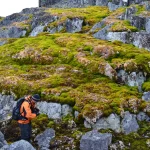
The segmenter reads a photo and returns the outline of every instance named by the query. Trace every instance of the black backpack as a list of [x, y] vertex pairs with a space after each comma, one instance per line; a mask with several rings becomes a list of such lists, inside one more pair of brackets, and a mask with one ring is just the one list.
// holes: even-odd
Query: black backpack
[[[20, 98], [17, 102], [16, 106], [13, 108], [12, 115], [12, 119], [17, 120], [27, 120], [27, 118], [22, 116], [20, 112], [20, 109], [22, 104], [25, 100], [25, 98]], [[23, 112], [22, 111], [22, 113], [23, 113]]]

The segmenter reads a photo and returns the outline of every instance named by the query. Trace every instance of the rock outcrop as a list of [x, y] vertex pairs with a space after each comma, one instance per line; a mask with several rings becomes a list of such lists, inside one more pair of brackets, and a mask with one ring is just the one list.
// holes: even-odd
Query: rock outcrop
[[61, 119], [62, 116], [66, 116], [67, 114], [71, 114], [72, 110], [72, 108], [68, 105], [63, 105], [56, 103], [55, 103], [39, 102], [38, 105], [38, 107], [40, 111], [40, 113], [44, 113], [44, 114], [48, 115], [49, 118], [54, 119]]
[[28, 142], [24, 140], [20, 140], [20, 141], [15, 142], [10, 145], [5, 146], [1, 149], [4, 150], [2, 149], [7, 150], [35, 150], [35, 148]]
[[98, 130], [94, 130], [89, 132], [88, 132], [84, 135], [82, 137], [80, 141], [80, 150], [92, 150], [90, 149], [97, 150], [108, 150], [108, 147], [111, 143], [112, 139], [112, 135], [108, 133], [106, 133], [102, 134], [97, 131]]
[[16, 102], [14, 101], [14, 97], [11, 95], [4, 95], [0, 94], [0, 119], [1, 121], [4, 120], [10, 119], [13, 107], [14, 106]]
[[123, 133], [128, 134], [132, 132], [136, 132], [139, 128], [139, 126], [137, 122], [136, 117], [134, 114], [130, 114], [129, 112], [125, 112], [125, 115], [121, 123], [122, 127]]
[[[65, 0], [67, 1], [61, 0], [40, 0], [39, 3], [39, 7], [61, 7], [65, 8], [76, 7], [83, 7], [91, 5], [106, 6], [107, 6], [111, 9], [109, 10], [114, 10], [119, 7], [126, 6], [128, 6], [132, 4], [139, 4], [144, 2], [146, 0], [111, 0], [113, 1], [105, 0]], [[147, 8], [149, 8], [148, 5], [147, 3]]]
[[51, 139], [55, 137], [55, 131], [53, 129], [49, 128], [47, 129], [42, 133], [36, 136], [35, 141], [37, 141], [38, 145], [41, 150], [49, 150], [49, 148], [50, 144], [49, 146]]
[[0, 149], [5, 145], [7, 145], [7, 143], [5, 139], [4, 140], [4, 136], [0, 130]]

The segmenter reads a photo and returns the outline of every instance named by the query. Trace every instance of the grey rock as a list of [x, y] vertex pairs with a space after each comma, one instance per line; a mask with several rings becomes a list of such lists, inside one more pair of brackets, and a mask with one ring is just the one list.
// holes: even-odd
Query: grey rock
[[143, 112], [139, 112], [137, 115], [137, 120], [142, 121], [146, 120], [147, 122], [150, 118], [147, 116], [149, 115], [145, 115], [147, 114]]
[[133, 42], [132, 40], [133, 45], [134, 45], [140, 48], [144, 48], [148, 50], [149, 52], [150, 50], [150, 41], [149, 43], [150, 39], [150, 34], [149, 34], [145, 32], [135, 32], [137, 33], [132, 33]]
[[59, 7], [63, 8], [78, 7], [82, 7], [90, 5], [95, 5], [96, 3], [96, 1], [94, 0], [64, 0], [66, 1], [62, 0], [51, 0], [53, 1], [49, 0], [40, 0], [39, 6], [42, 7]]
[[112, 41], [119, 40], [117, 41], [122, 41], [124, 43], [129, 43], [129, 39], [130, 39], [128, 32], [108, 32], [107, 36], [106, 34], [106, 39]]
[[43, 32], [44, 28], [44, 26], [40, 26], [42, 25], [35, 27], [32, 31], [30, 35], [32, 37], [36, 36], [40, 33]]
[[108, 4], [108, 0], [96, 0], [96, 5], [103, 6], [107, 6]]
[[27, 8], [23, 9], [20, 13], [26, 15], [24, 14], [28, 15], [33, 14], [37, 14], [46, 10], [48, 8], [42, 8], [37, 7], [33, 8]]
[[48, 24], [53, 22], [57, 20], [59, 18], [57, 16], [53, 16], [48, 13], [44, 12], [40, 12], [38, 13], [33, 15], [31, 23], [31, 28], [33, 29], [38, 26], [47, 26]]
[[63, 105], [62, 106], [62, 117], [69, 115], [68, 114], [72, 115], [72, 110], [73, 112], [72, 107], [68, 106], [70, 105], [65, 104]]
[[150, 18], [147, 18], [146, 21], [145, 28], [146, 32], [150, 34]]
[[29, 16], [18, 13], [15, 13], [6, 17], [1, 21], [0, 22], [0, 27], [5, 26], [11, 26], [9, 25], [15, 22], [21, 22], [29, 19]]
[[112, 11], [117, 9], [121, 6], [115, 4], [111, 2], [109, 2], [108, 5], [110, 11]]
[[99, 129], [97, 130], [102, 129], [111, 129], [118, 133], [121, 132], [120, 123], [120, 117], [119, 116], [115, 114], [111, 114], [108, 118], [101, 118], [98, 120], [97, 120], [96, 124], [95, 124], [91, 126], [95, 129]]
[[78, 110], [77, 112], [76, 110], [74, 113], [75, 118], [77, 118], [79, 114]]
[[14, 97], [11, 95], [4, 95], [0, 94], [0, 119], [1, 121], [5, 120], [5, 121], [9, 119], [10, 119], [11, 116], [10, 115], [12, 112], [13, 107], [16, 102], [14, 101]]
[[80, 150], [93, 150], [91, 149], [96, 150], [108, 150], [108, 147], [111, 143], [112, 139], [112, 135], [108, 133], [106, 133], [102, 134], [95, 130], [88, 132], [84, 135], [81, 137], [80, 144]]
[[1, 148], [5, 145], [7, 145], [7, 143], [5, 139], [4, 140], [4, 136], [2, 132], [0, 130], [0, 148]]
[[117, 75], [118, 81], [128, 85], [131, 86], [137, 86], [140, 92], [141, 90], [142, 92], [142, 85], [146, 80], [146, 76], [145, 78], [144, 73], [140, 72], [133, 72], [129, 73], [124, 70], [120, 69], [122, 70], [118, 70], [117, 73]]
[[127, 111], [126, 113], [125, 111], [125, 115], [121, 123], [123, 133], [128, 134], [132, 132], [136, 132], [139, 128], [139, 126], [136, 119], [136, 115], [130, 114], [131, 113]]
[[132, 16], [130, 20], [131, 25], [136, 27], [141, 30], [142, 28], [142, 30], [145, 29], [146, 22], [146, 18], [142, 16]]
[[145, 2], [146, 8], [147, 9], [145, 10], [150, 11], [150, 2], [148, 1]]
[[137, 8], [133, 6], [134, 7], [131, 7], [127, 8], [125, 12], [123, 17], [120, 19], [125, 20], [131, 20], [133, 15], [137, 12]]
[[108, 30], [112, 25], [113, 24], [105, 26], [102, 30], [100, 30], [92, 36], [95, 36], [93, 37], [100, 39], [107, 40]]
[[61, 109], [61, 105], [56, 103], [51, 103], [43, 102], [39, 102], [37, 105], [38, 109], [39, 107], [40, 113], [42, 113], [47, 114], [49, 118], [54, 119], [61, 119], [61, 113], [62, 115]]
[[146, 92], [144, 92], [142, 98], [142, 100], [149, 101], [150, 101], [150, 91]]
[[84, 127], [87, 128], [92, 128], [92, 126], [88, 121], [84, 120]]
[[20, 141], [15, 142], [10, 145], [7, 150], [35, 150], [35, 148], [28, 142], [24, 140], [20, 140]]
[[47, 31], [48, 32], [52, 33], [51, 34], [59, 32], [63, 29], [64, 29], [65, 25], [63, 24], [62, 24], [58, 25], [59, 26], [49, 28], [48, 26]]
[[21, 28], [15, 27], [17, 26], [11, 26], [13, 27], [8, 27], [2, 28], [1, 26], [0, 31], [0, 38], [14, 38], [12, 37], [17, 38], [24, 36], [25, 36], [26, 32], [27, 31]]
[[78, 18], [74, 18], [72, 19], [67, 19], [66, 24], [66, 28], [67, 32], [72, 33], [78, 32], [82, 30], [82, 28], [83, 20]]
[[37, 141], [38, 146], [39, 144], [40, 150], [49, 150], [50, 144], [51, 139], [55, 137], [55, 131], [53, 129], [49, 128], [47, 129], [42, 133], [38, 135], [35, 137], [35, 141]]
[[102, 20], [102, 21], [95, 24], [90, 31], [91, 32], [95, 31], [97, 29], [104, 28], [105, 24], [105, 19]]

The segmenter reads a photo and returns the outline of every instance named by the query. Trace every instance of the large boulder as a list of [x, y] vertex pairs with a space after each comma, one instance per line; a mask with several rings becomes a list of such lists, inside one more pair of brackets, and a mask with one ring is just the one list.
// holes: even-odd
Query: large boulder
[[35, 137], [35, 142], [36, 140], [38, 144], [40, 149], [43, 150], [49, 150], [50, 144], [51, 139], [55, 137], [55, 131], [53, 129], [49, 128], [47, 129], [42, 133], [38, 135]]
[[9, 26], [11, 27], [4, 27], [6, 28], [1, 27], [0, 30], [0, 38], [18, 38], [24, 36], [25, 36], [25, 35], [27, 31], [24, 29], [19, 27], [13, 26]]
[[7, 144], [6, 139], [5, 141], [4, 136], [0, 130], [0, 149], [5, 145]]
[[150, 18], [147, 18], [146, 21], [145, 28], [146, 32], [150, 34]]
[[111, 143], [112, 139], [112, 135], [108, 133], [106, 133], [102, 134], [97, 131], [98, 130], [95, 130], [88, 132], [84, 135], [82, 137], [80, 141], [80, 150], [108, 150], [108, 147]]
[[62, 105], [58, 103], [51, 103], [43, 102], [39, 102], [37, 105], [38, 109], [39, 107], [40, 113], [44, 113], [44, 114], [48, 115], [49, 118], [54, 119], [60, 119], [64, 116], [68, 115], [68, 114], [72, 115], [72, 108], [68, 105], [66, 104]]
[[143, 112], [139, 112], [137, 115], [137, 120], [142, 121], [150, 121], [150, 118], [147, 114]]
[[61, 119], [61, 104], [55, 103], [40, 102], [39, 102], [37, 106], [39, 108], [40, 112], [40, 113], [44, 113], [44, 114], [48, 115], [49, 118], [54, 119]]
[[103, 6], [107, 6], [108, 4], [108, 0], [96, 0], [96, 5]]
[[33, 36], [37, 36], [39, 33], [43, 32], [45, 26], [38, 25], [40, 26], [35, 27], [30, 34], [30, 36], [35, 37]]
[[144, 73], [140, 72], [133, 72], [129, 73], [124, 70], [120, 69], [122, 70], [118, 70], [117, 75], [118, 79], [117, 77], [118, 81], [119, 81], [126, 84], [130, 86], [137, 86], [140, 92], [141, 90], [142, 92], [142, 85], [144, 82], [145, 80], [146, 82], [146, 76], [145, 78]]
[[66, 24], [66, 28], [67, 32], [72, 33], [78, 32], [82, 30], [82, 28], [83, 20], [78, 18], [74, 18], [72, 19], [67, 19]]
[[15, 142], [10, 145], [3, 146], [1, 149], [2, 150], [35, 150], [35, 148], [28, 142], [24, 140], [20, 140], [20, 141]]
[[120, 117], [119, 116], [115, 114], [111, 114], [108, 118], [101, 118], [98, 120], [97, 121], [94, 125], [92, 125], [93, 128], [98, 130], [101, 129], [111, 129], [118, 133], [121, 132], [120, 123]]
[[11, 116], [9, 115], [12, 113], [13, 107], [14, 106], [16, 102], [14, 101], [14, 97], [11, 95], [4, 95], [0, 94], [0, 119], [1, 121], [4, 120], [10, 119]]
[[139, 126], [136, 119], [136, 115], [133, 114], [129, 114], [131, 113], [127, 111], [127, 113], [126, 111], [123, 119], [121, 123], [123, 133], [128, 134], [132, 132], [136, 132], [139, 128]]
[[134, 32], [136, 33], [132, 33], [132, 37], [133, 41], [132, 40], [133, 45], [134, 45], [140, 48], [144, 48], [148, 50], [149, 52], [150, 50], [150, 41], [149, 43], [150, 39], [150, 34], [145, 32]]
[[142, 100], [149, 101], [150, 101], [150, 91], [146, 92], [144, 92], [142, 98]]

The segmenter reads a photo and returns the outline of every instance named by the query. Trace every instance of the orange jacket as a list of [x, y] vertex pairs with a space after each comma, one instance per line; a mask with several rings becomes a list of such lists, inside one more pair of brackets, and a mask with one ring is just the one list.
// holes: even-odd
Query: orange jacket
[[34, 113], [32, 113], [31, 108], [31, 106], [34, 107], [33, 104], [30, 103], [32, 102], [24, 101], [21, 106], [20, 111], [21, 115], [26, 117], [28, 119], [26, 120], [18, 120], [18, 123], [22, 124], [26, 124], [30, 123], [31, 119], [35, 118], [36, 116], [36, 114]]

